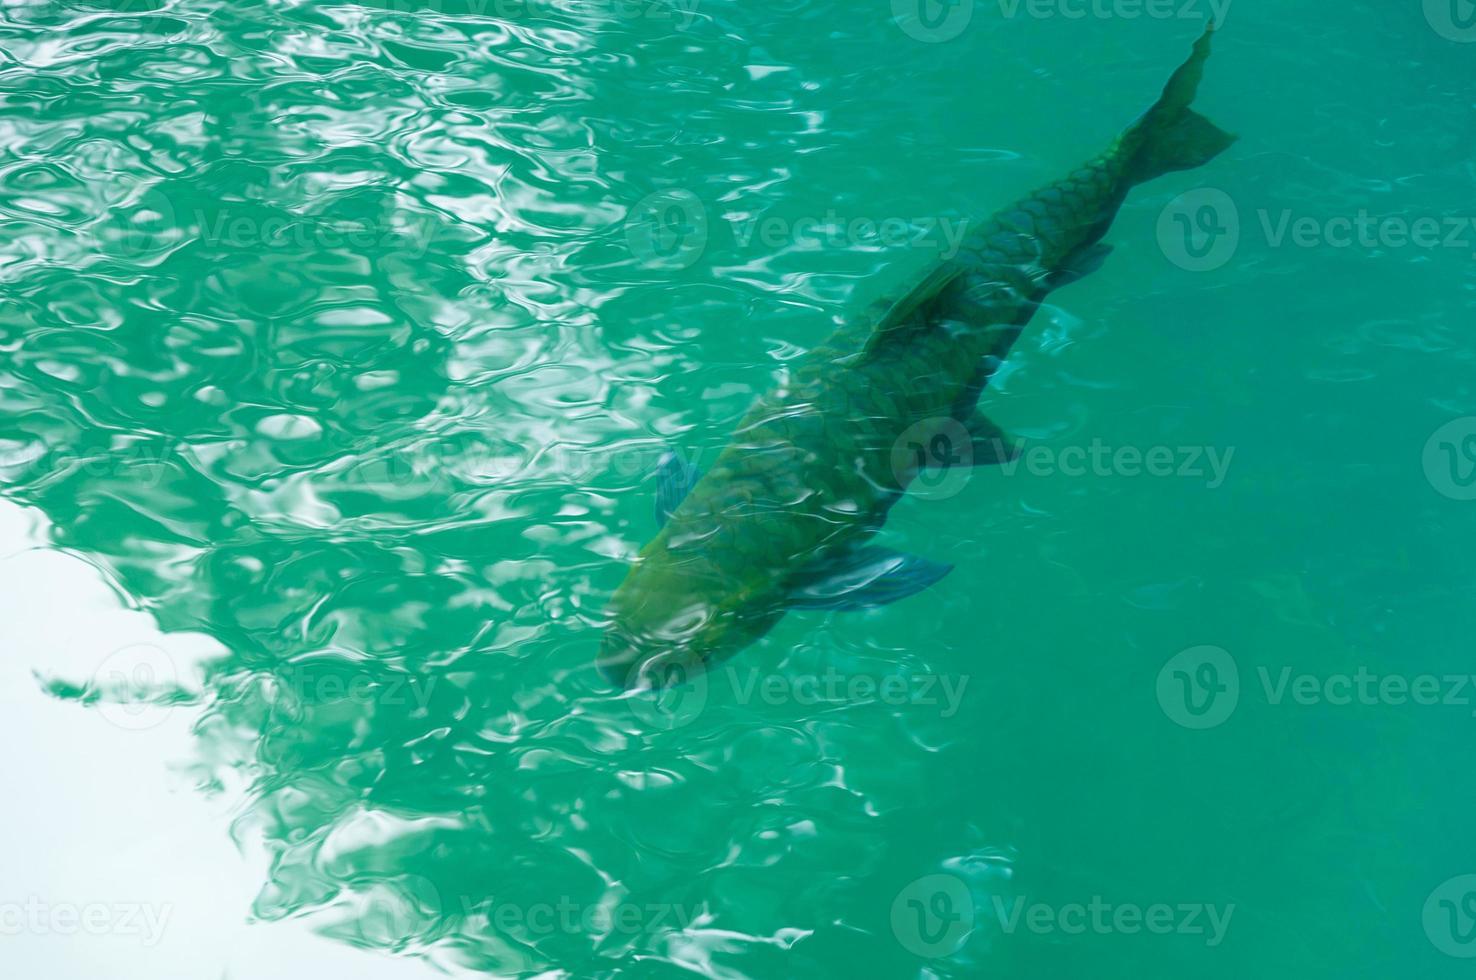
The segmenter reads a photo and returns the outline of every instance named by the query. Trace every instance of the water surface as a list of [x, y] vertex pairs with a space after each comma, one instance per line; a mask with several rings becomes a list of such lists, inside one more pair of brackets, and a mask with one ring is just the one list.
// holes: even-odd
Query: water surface
[[[209, 640], [199, 665], [162, 644], [89, 641], [89, 670], [28, 655], [25, 697], [56, 696], [109, 716], [123, 738], [184, 716], [193, 727], [179, 792], [221, 800], [218, 834], [260, 858], [255, 893], [232, 912], [259, 925], [295, 919], [339, 942], [469, 975], [594, 977], [1442, 977], [1464, 975], [1472, 946], [1471, 710], [1450, 678], [1471, 672], [1473, 357], [1472, 32], [1438, 3], [1236, 6], [1226, 12], [1199, 106], [1243, 139], [1213, 165], [1141, 188], [1120, 215], [1104, 270], [1057, 296], [1029, 330], [984, 408], [1041, 452], [1009, 471], [977, 471], [895, 509], [884, 541], [958, 566], [935, 590], [866, 615], [795, 614], [738, 659], [662, 701], [613, 698], [590, 668], [602, 607], [652, 527], [651, 467], [668, 445], [709, 459], [756, 393], [851, 312], [948, 254], [955, 231], [1096, 153], [1149, 102], [1202, 27], [1207, 8], [978, 4], [939, 9], [823, 1], [673, 3], [102, 3], [9, 3], [0, 22], [0, 479], [5, 497], [44, 516], [45, 544], [84, 560], [161, 631]], [[56, 943], [26, 969], [64, 975], [76, 962]], [[1442, 685], [1434, 704], [1398, 695], [1428, 676]]]

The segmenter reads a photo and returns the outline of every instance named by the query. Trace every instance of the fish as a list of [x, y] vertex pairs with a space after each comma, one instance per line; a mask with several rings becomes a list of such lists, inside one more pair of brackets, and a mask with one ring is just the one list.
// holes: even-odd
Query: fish
[[729, 658], [764, 636], [791, 610], [865, 610], [896, 603], [936, 584], [953, 569], [949, 564], [869, 543], [913, 481], [930, 468], [999, 464], [1018, 457], [1020, 443], [978, 411], [979, 396], [1047, 295], [1099, 269], [1112, 248], [1102, 242], [1131, 188], [1168, 173], [1205, 166], [1238, 139], [1192, 109], [1216, 27], [1211, 22], [1153, 104], [1102, 153], [1066, 176], [1007, 207], [970, 233], [955, 254], [925, 269], [903, 293], [846, 319], [827, 341], [794, 361], [782, 380], [758, 397], [705, 474], [671, 452], [657, 466], [657, 535], [641, 550], [609, 602], [595, 665], [619, 689], [666, 687]]

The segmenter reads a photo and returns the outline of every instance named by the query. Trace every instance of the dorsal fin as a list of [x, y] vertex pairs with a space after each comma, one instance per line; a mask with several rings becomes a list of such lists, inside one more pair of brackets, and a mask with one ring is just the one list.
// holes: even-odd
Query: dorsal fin
[[870, 355], [881, 346], [906, 335], [909, 331], [922, 325], [914, 315], [939, 295], [943, 290], [963, 273], [963, 266], [952, 262], [943, 262], [931, 269], [916, 285], [885, 309], [879, 318], [865, 347], [865, 352]]

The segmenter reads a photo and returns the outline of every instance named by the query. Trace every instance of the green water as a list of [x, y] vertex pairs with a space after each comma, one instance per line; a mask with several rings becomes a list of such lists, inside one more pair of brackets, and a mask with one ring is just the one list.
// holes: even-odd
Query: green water
[[0, 16], [0, 488], [47, 518], [50, 545], [91, 562], [165, 633], [204, 633], [224, 649], [199, 678], [158, 648], [97, 648], [91, 675], [32, 661], [31, 697], [56, 696], [139, 729], [167, 713], [194, 712], [187, 792], [233, 797], [218, 832], [266, 854], [255, 903], [228, 912], [261, 928], [292, 917], [340, 942], [470, 975], [599, 977], [1457, 977], [1476, 954], [1472, 810], [1473, 672], [1476, 394], [1472, 373], [1476, 31], [1440, 2], [1232, 5], [1197, 105], [1242, 140], [1212, 165], [1139, 188], [1119, 216], [1105, 269], [1051, 298], [983, 405], [1032, 448], [1018, 467], [965, 472], [895, 508], [884, 541], [958, 566], [926, 594], [867, 614], [796, 613], [739, 658], [661, 698], [615, 698], [591, 668], [603, 605], [653, 528], [651, 467], [667, 445], [709, 459], [755, 394], [849, 312], [939, 259], [957, 229], [1096, 153], [1150, 101], [1201, 28], [1206, 5], [959, 4], [945, 12], [880, 2], [211, 2], [70, 2], [7, 3]]

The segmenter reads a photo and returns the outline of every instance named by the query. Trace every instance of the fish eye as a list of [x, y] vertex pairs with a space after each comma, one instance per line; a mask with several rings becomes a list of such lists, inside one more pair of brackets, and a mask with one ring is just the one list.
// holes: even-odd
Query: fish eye
[[712, 615], [710, 610], [703, 606], [692, 606], [680, 612], [667, 621], [660, 631], [661, 640], [671, 642], [677, 642], [691, 637], [711, 621]]

